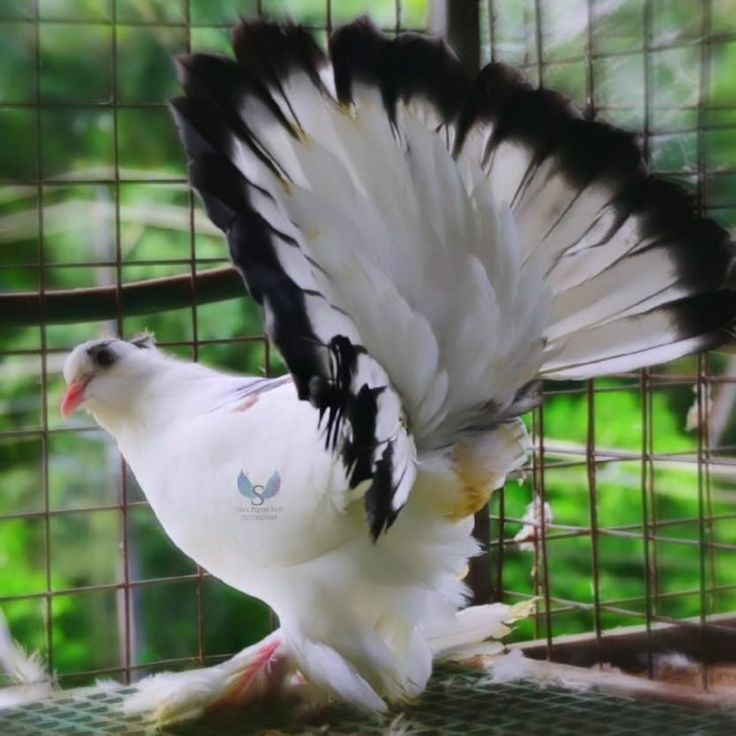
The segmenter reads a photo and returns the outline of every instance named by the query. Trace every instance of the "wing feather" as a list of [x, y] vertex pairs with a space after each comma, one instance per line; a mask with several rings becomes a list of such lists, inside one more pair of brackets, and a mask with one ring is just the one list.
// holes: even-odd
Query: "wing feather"
[[179, 64], [185, 96], [171, 103], [190, 158], [190, 175], [213, 220], [227, 235], [232, 257], [254, 298], [263, 305], [267, 329], [293, 376], [300, 396], [320, 409], [327, 446], [342, 456], [352, 489], [362, 485], [369, 526], [375, 538], [392, 523], [414, 483], [417, 451], [447, 448], [469, 435], [487, 432], [535, 404], [540, 378], [590, 377], [611, 370], [630, 370], [718, 344], [730, 335], [736, 309], [733, 274], [734, 246], [727, 233], [711, 221], [698, 219], [682, 190], [647, 173], [634, 136], [605, 124], [585, 120], [566, 97], [552, 91], [532, 88], [515, 69], [491, 63], [470, 83], [457, 57], [442, 42], [407, 33], [390, 40], [363, 18], [333, 33], [326, 55], [303, 27], [245, 20], [234, 30], [235, 61], [209, 55], [186, 56]]

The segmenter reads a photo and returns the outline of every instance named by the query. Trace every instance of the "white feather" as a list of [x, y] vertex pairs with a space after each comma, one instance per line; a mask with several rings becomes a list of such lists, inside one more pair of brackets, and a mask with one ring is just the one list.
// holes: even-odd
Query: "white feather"
[[8, 685], [0, 688], [0, 709], [13, 708], [29, 703], [44, 699], [54, 692], [55, 688], [54, 679], [43, 665], [41, 658], [38, 653], [29, 654], [17, 643], [13, 640], [3, 613], [0, 610], [0, 673], [7, 675]]

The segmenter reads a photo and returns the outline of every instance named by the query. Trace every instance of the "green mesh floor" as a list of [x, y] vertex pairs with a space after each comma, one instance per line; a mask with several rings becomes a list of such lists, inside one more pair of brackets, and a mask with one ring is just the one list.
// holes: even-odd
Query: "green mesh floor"
[[339, 708], [328, 710], [299, 723], [276, 709], [234, 711], [196, 723], [158, 732], [138, 718], [124, 718], [119, 713], [119, 706], [127, 690], [80, 697], [70, 694], [24, 708], [0, 712], [0, 735], [5, 736], [45, 736], [51, 734], [146, 736], [163, 733], [181, 736], [217, 736], [310, 734], [410, 736], [448, 734], [467, 736], [478, 734], [513, 734], [517, 736], [577, 734], [604, 736], [665, 733], [669, 736], [707, 736], [720, 734], [732, 736], [736, 733], [736, 715], [709, 711], [693, 710], [665, 704], [619, 698], [597, 692], [575, 692], [551, 688], [542, 689], [530, 683], [482, 684], [478, 673], [463, 672], [436, 676], [420, 703], [404, 709], [400, 718], [395, 714], [379, 719]]

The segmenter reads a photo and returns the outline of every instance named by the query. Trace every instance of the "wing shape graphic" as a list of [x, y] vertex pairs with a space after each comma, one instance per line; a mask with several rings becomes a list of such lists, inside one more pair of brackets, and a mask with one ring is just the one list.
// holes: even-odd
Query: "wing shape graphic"
[[253, 485], [247, 476], [241, 471], [237, 479], [238, 491], [245, 497], [251, 499], [255, 499], [257, 496], [253, 489]]
[[271, 498], [275, 496], [279, 492], [281, 484], [281, 479], [278, 471], [274, 471], [274, 472], [267, 482], [264, 490], [263, 497], [265, 499]]

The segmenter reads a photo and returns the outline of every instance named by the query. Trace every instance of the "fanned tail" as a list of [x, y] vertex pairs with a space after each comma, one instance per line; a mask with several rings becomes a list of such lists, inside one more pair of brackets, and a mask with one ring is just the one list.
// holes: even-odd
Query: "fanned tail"
[[633, 369], [716, 346], [732, 336], [736, 307], [733, 242], [723, 227], [696, 215], [684, 190], [648, 173], [634, 136], [606, 124], [583, 119], [571, 102], [555, 92], [532, 88], [516, 71], [491, 63], [470, 83], [457, 57], [441, 42], [410, 33], [390, 40], [363, 19], [335, 31], [326, 56], [303, 27], [246, 20], [234, 30], [235, 61], [209, 55], [185, 56], [180, 65], [186, 96], [171, 102], [189, 155], [191, 177], [215, 223], [227, 233], [232, 256], [255, 299], [264, 305], [268, 331], [293, 374], [300, 396], [320, 408], [328, 447], [342, 455], [352, 489], [365, 484], [365, 507], [374, 539], [392, 524], [416, 478], [416, 452], [436, 451], [494, 429], [535, 405], [538, 380], [580, 378]]

